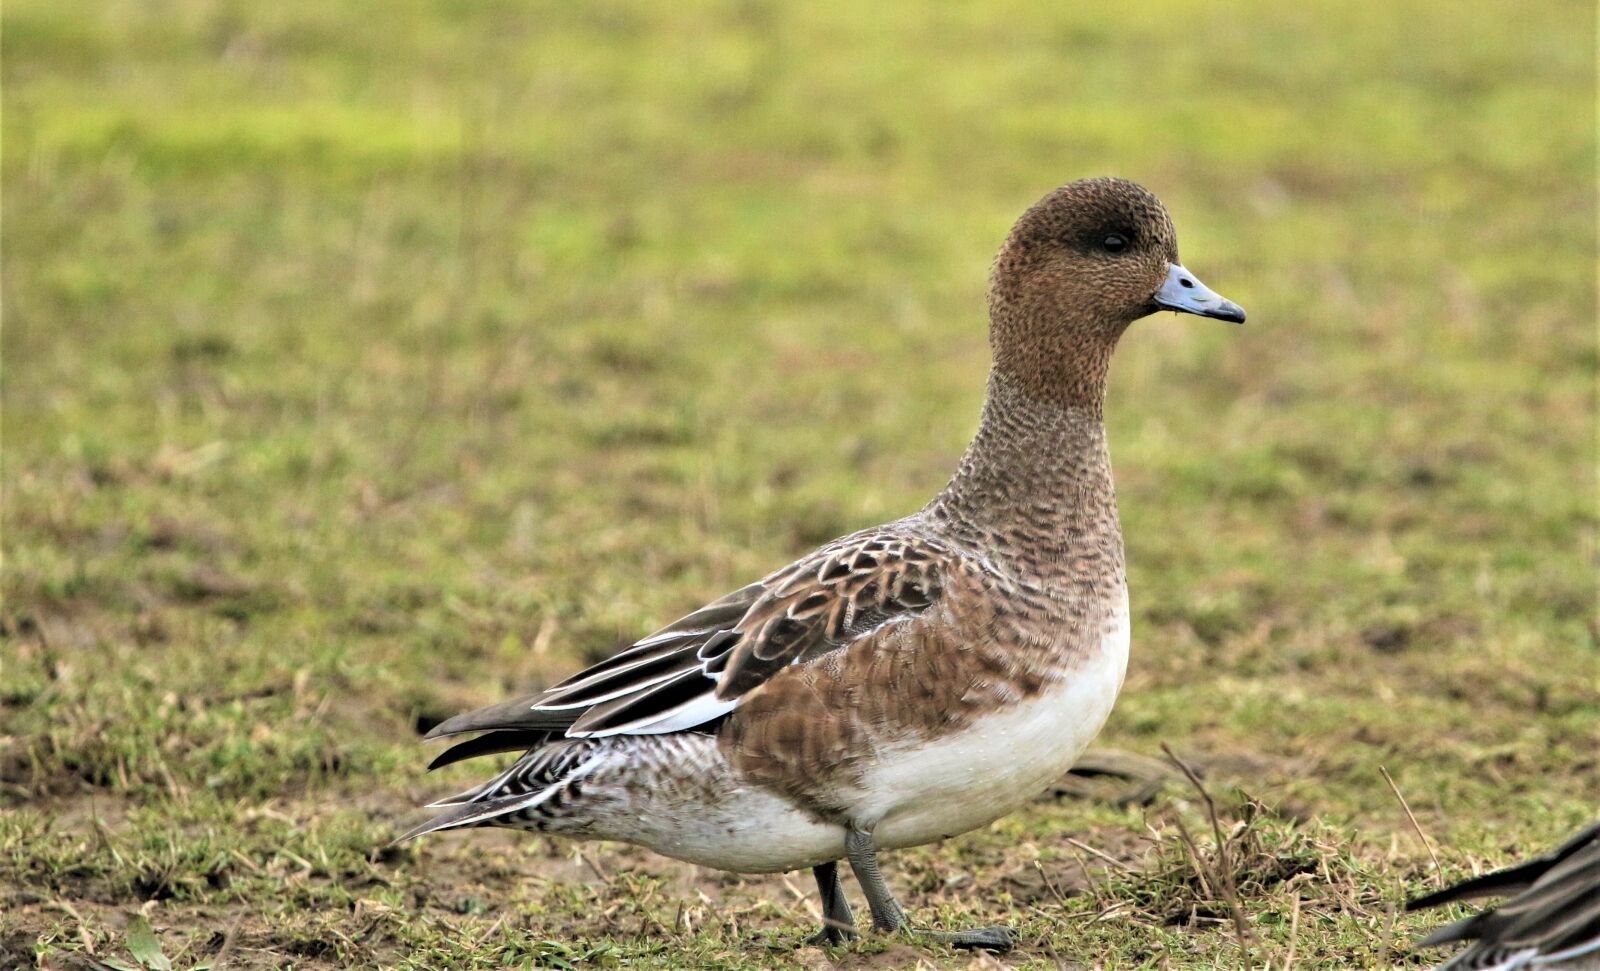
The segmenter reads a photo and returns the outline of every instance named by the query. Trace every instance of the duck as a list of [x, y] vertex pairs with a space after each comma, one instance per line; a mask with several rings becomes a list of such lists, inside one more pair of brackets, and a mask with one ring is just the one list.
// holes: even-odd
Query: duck
[[1090, 178], [1059, 186], [1021, 214], [993, 263], [988, 296], [992, 364], [979, 426], [950, 480], [923, 509], [895, 521], [850, 533], [685, 616], [542, 692], [448, 718], [426, 737], [465, 737], [433, 760], [430, 769], [489, 754], [522, 754], [484, 783], [431, 805], [442, 811], [400, 838], [469, 827], [507, 827], [577, 839], [622, 841], [701, 866], [744, 874], [812, 869], [824, 924], [809, 942], [831, 947], [859, 936], [838, 863], [848, 862], [880, 934], [904, 932], [959, 948], [1009, 950], [1017, 935], [1001, 926], [945, 931], [914, 928], [880, 870], [879, 853], [939, 841], [985, 826], [1031, 799], [1069, 769], [1105, 723], [1124, 681], [1131, 642], [1124, 552], [1103, 415], [1109, 361], [1130, 324], [1162, 309], [1243, 324], [1246, 311], [1208, 288], [1180, 262], [1173, 220], [1152, 191], [1122, 178]]
[[1550, 853], [1521, 864], [1487, 873], [1408, 901], [1406, 910], [1415, 911], [1479, 897], [1511, 895], [1510, 900], [1438, 929], [1418, 943], [1425, 948], [1465, 942], [1467, 946], [1438, 967], [1435, 971], [1512, 971], [1542, 969], [1549, 971], [1600, 971], [1600, 824], [1597, 820]]

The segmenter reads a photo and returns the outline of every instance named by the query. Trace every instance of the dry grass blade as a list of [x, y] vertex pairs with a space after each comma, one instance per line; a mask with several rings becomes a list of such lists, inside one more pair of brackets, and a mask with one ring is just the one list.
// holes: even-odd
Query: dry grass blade
[[[1067, 899], [1063, 893], [1057, 888], [1044, 869], [1041, 863], [1037, 859], [1034, 863], [1034, 867], [1039, 874], [1044, 885], [1058, 903], [1064, 906], [1068, 903]], [[1086, 868], [1084, 873], [1088, 874]]]
[[[1241, 954], [1241, 966], [1247, 971], [1253, 968], [1252, 954], [1253, 938], [1238, 898], [1229, 846], [1222, 832], [1215, 802], [1195, 772], [1184, 762], [1175, 755], [1166, 743], [1162, 743], [1162, 751], [1183, 774], [1198, 793], [1205, 805], [1216, 843], [1217, 861], [1211, 868], [1215, 891], [1227, 906], [1233, 921]], [[1189, 833], [1180, 825], [1180, 832], [1188, 844], [1198, 865], [1204, 865], [1203, 858]]]
[[1296, 949], [1298, 942], [1301, 907], [1301, 896], [1296, 888], [1293, 898], [1289, 934], [1289, 939], [1281, 971], [1291, 971], [1296, 958]]
[[1121, 870], [1128, 872], [1134, 872], [1134, 868], [1124, 861], [1117, 859], [1102, 851], [1069, 836], [1065, 842], [1104, 861]]
[[577, 850], [576, 854], [582, 863], [602, 881], [602, 883], [609, 885], [611, 882], [611, 877], [587, 854]]
[[1413, 829], [1425, 847], [1433, 863], [1435, 880], [1442, 889], [1446, 885], [1440, 863], [1431, 843], [1422, 829], [1403, 794], [1385, 767], [1380, 765], [1379, 770], [1391, 790], [1399, 802]]
[[229, 925], [217, 954], [213, 958], [211, 962], [212, 971], [220, 971], [229, 960], [236, 944], [239, 931], [243, 918], [237, 918]]
[[1390, 953], [1397, 914], [1397, 906], [1391, 901], [1387, 908], [1385, 922], [1375, 966], [1380, 968], [1387, 967], [1389, 963]]

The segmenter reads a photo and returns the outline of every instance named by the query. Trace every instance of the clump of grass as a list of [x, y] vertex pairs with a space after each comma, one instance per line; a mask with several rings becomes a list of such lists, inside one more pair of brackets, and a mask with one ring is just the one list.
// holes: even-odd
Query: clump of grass
[[[1069, 913], [1099, 922], [1146, 927], [1159, 953], [1220, 953], [1220, 947], [1200, 944], [1203, 937], [1220, 935], [1231, 941], [1231, 956], [1220, 959], [1237, 968], [1289, 968], [1306, 947], [1301, 938], [1302, 914], [1310, 912], [1326, 924], [1347, 928], [1341, 936], [1362, 950], [1373, 945], [1353, 929], [1379, 926], [1387, 912], [1371, 866], [1356, 863], [1348, 851], [1349, 834], [1283, 814], [1233, 785], [1219, 796], [1190, 770], [1186, 773], [1195, 798], [1159, 804], [1144, 819], [1148, 849], [1135, 865], [1119, 864], [1099, 870], [1088, 892], [1065, 903]], [[1325, 930], [1311, 950], [1327, 946], [1329, 936]]]

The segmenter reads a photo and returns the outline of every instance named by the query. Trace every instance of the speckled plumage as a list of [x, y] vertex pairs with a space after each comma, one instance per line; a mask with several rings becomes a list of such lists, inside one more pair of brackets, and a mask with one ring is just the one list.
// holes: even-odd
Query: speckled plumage
[[[819, 885], [832, 878], [832, 862], [848, 854], [872, 905], [875, 926], [891, 930], [904, 920], [878, 875], [873, 850], [953, 836], [1005, 814], [1067, 770], [1104, 721], [1122, 684], [1128, 646], [1126, 571], [1101, 408], [1110, 356], [1127, 325], [1154, 310], [1164, 282], [1180, 274], [1172, 224], [1153, 194], [1125, 180], [1097, 179], [1064, 185], [1023, 214], [995, 260], [990, 293], [993, 366], [980, 428], [948, 485], [919, 513], [842, 538], [648, 636], [628, 650], [536, 696], [450, 719], [431, 734], [487, 733], [451, 749], [435, 764], [524, 747], [526, 755], [495, 780], [441, 804], [446, 811], [408, 835], [461, 826], [501, 825], [632, 842], [689, 861], [745, 872], [819, 866]], [[995, 948], [1010, 938], [987, 932], [951, 941]]]

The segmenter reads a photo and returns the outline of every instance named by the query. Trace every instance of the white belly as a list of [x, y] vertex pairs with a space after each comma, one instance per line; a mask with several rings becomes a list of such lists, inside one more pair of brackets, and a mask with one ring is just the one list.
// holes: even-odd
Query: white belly
[[1102, 728], [1124, 681], [1129, 647], [1128, 615], [1125, 602], [1111, 621], [1096, 654], [1039, 697], [1015, 705], [946, 738], [883, 751], [878, 762], [865, 776], [858, 819], [874, 826], [875, 843], [886, 848], [919, 845], [975, 829], [999, 818], [1032, 798], [1067, 771]]

